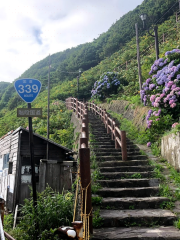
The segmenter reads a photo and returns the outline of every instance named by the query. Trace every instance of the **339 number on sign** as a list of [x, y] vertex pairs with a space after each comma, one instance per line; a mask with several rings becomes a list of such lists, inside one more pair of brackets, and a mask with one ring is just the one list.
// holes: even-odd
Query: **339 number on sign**
[[19, 85], [18, 88], [18, 92], [22, 94], [22, 93], [26, 92], [27, 93], [32, 93], [30, 92], [37, 93], [38, 93], [38, 89], [39, 90], [37, 85], [33, 84], [35, 85], [30, 86], [32, 85]]

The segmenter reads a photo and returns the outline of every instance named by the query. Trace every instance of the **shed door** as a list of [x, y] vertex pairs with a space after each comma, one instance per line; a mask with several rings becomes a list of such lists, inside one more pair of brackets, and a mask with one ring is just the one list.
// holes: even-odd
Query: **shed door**
[[[19, 203], [22, 204], [23, 204], [25, 198], [29, 198], [30, 196], [30, 190], [29, 186], [32, 186], [32, 173], [31, 166], [30, 157], [22, 157], [21, 170], [21, 183], [20, 196]], [[36, 186], [36, 187], [38, 191], [39, 175], [39, 170], [40, 160], [43, 159], [44, 156], [36, 156], [34, 157], [35, 163], [35, 168]]]

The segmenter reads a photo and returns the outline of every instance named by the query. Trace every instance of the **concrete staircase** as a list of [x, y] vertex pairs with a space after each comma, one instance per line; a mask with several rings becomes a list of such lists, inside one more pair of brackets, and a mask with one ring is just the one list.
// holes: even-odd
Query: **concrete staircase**
[[180, 231], [173, 226], [173, 224], [177, 216], [170, 211], [161, 209], [160, 206], [163, 202], [168, 201], [169, 198], [159, 197], [159, 179], [153, 178], [153, 168], [148, 163], [147, 156], [141, 155], [138, 148], [131, 141], [127, 140], [128, 156], [128, 161], [122, 161], [121, 150], [116, 150], [114, 147], [114, 143], [106, 132], [103, 124], [99, 118], [93, 114], [89, 112], [89, 121], [91, 125], [92, 133], [94, 137], [94, 141], [91, 143], [96, 154], [96, 158], [98, 162], [100, 171], [103, 179], [96, 182], [102, 186], [97, 192], [96, 195], [103, 197], [102, 203], [100, 206], [100, 217], [103, 219], [101, 228], [97, 229], [94, 229], [93, 240], [114, 239], [119, 239], [134, 240], [138, 239], [157, 240], [163, 239], [172, 240], [176, 239], [180, 240]]

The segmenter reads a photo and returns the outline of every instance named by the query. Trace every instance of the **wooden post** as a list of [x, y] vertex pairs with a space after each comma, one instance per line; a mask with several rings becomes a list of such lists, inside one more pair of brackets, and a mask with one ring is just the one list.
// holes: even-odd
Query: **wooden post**
[[78, 101], [76, 97], [75, 101], [76, 107], [76, 114], [78, 118]]
[[106, 126], [107, 130], [107, 134], [111, 133], [110, 132], [109, 125], [109, 114], [107, 114], [107, 128]]
[[[86, 194], [85, 196], [86, 191], [84, 191], [83, 200], [83, 213], [90, 214], [92, 210], [91, 195], [91, 182], [90, 165], [90, 149], [88, 148], [82, 148], [80, 149], [79, 149], [80, 167], [80, 172], [82, 188], [87, 188], [87, 195], [86, 210], [85, 207], [85, 202]], [[91, 213], [89, 220], [89, 227], [90, 233], [93, 233], [92, 220], [92, 215]]]
[[111, 140], [114, 140], [114, 126], [115, 126], [114, 122], [114, 118], [113, 117], [111, 124], [112, 129], [111, 134]]
[[121, 145], [122, 153], [122, 159], [123, 161], [127, 160], [127, 153], [126, 138], [126, 132], [125, 131], [121, 131], [121, 141], [122, 147]]
[[119, 149], [120, 147], [117, 141], [118, 134], [116, 128], [116, 123], [114, 127], [115, 127], [115, 149]]

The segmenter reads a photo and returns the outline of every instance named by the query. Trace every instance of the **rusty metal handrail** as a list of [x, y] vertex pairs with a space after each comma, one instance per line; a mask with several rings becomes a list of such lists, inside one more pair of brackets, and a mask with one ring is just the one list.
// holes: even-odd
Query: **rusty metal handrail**
[[104, 124], [108, 134], [111, 134], [111, 139], [114, 140], [115, 140], [115, 148], [117, 149], [121, 148], [122, 154], [122, 160], [127, 160], [127, 154], [126, 137], [126, 132], [124, 131], [122, 131], [117, 127], [115, 122], [114, 119], [112, 119], [106, 111], [106, 109], [104, 109], [98, 106], [94, 103], [90, 102], [88, 102], [88, 106], [91, 111], [96, 115], [99, 115], [101, 119], [101, 120]]
[[73, 110], [73, 111], [81, 122], [81, 133], [79, 151], [80, 172], [81, 181], [81, 185], [82, 189], [86, 189], [87, 199], [85, 203], [85, 197], [83, 197], [82, 201], [83, 205], [81, 209], [83, 211], [82, 215], [86, 217], [88, 216], [89, 218], [89, 222], [87, 227], [91, 233], [93, 233], [92, 222], [92, 215], [91, 190], [91, 183], [90, 162], [90, 150], [88, 146], [89, 135], [88, 118], [88, 110], [87, 103], [79, 101], [78, 100], [77, 98], [70, 98], [66, 99], [66, 106], [69, 110]]

